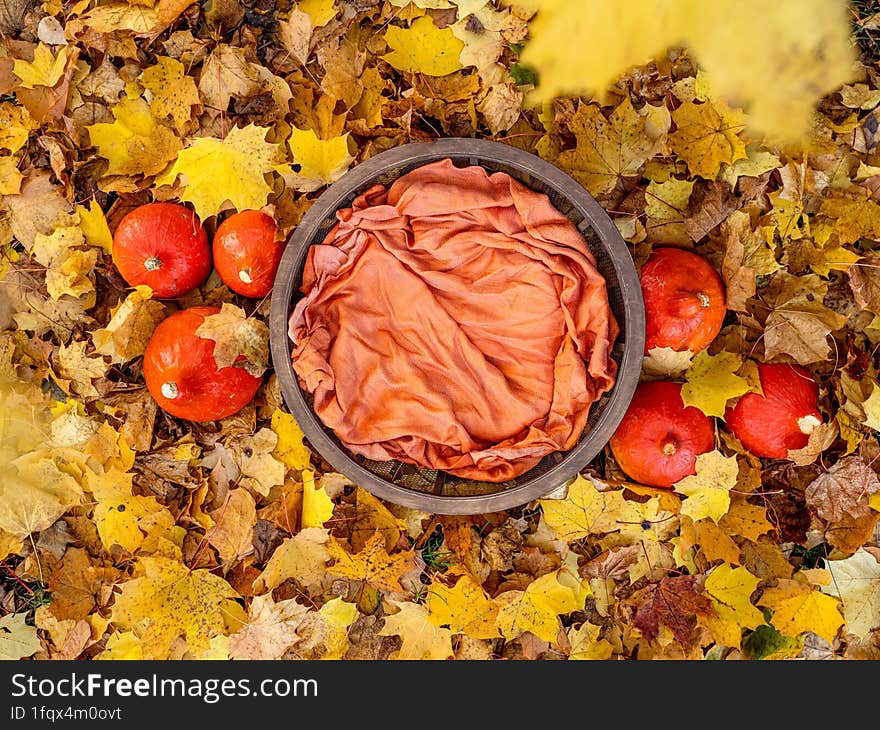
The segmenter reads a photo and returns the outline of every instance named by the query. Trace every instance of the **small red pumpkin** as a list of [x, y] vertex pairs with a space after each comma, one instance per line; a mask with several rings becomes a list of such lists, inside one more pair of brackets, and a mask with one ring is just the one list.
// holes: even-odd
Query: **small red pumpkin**
[[254, 398], [263, 378], [253, 376], [244, 369], [236, 366], [229, 366], [218, 369], [213, 354], [215, 344], [213, 340], [197, 336], [195, 332], [207, 317], [220, 312], [220, 307], [200, 306], [177, 311], [166, 318], [158, 325], [146, 346], [143, 361], [143, 372], [148, 390], [160, 406], [171, 415], [191, 421], [202, 422], [217, 420], [236, 413]]
[[184, 205], [167, 202], [153, 202], [135, 208], [122, 218], [114, 233], [111, 253], [114, 264], [125, 281], [131, 286], [148, 285], [157, 298], [172, 298], [180, 296], [200, 286], [208, 277], [212, 269], [211, 252], [208, 236], [196, 214]]
[[758, 363], [758, 369], [763, 395], [753, 392], [743, 395], [734, 406], [726, 408], [725, 422], [729, 431], [754, 455], [767, 458], [787, 458], [789, 450], [800, 449], [807, 445], [810, 433], [822, 422], [822, 416], [818, 408], [818, 386], [809, 371], [799, 365], [784, 363]]
[[262, 298], [271, 291], [278, 266], [285, 248], [285, 242], [276, 239], [277, 224], [271, 216], [259, 210], [244, 210], [228, 217], [219, 225], [213, 240], [213, 255], [215, 267], [222, 281], [234, 291], [244, 296], [252, 298]]
[[676, 351], [690, 350], [695, 353], [706, 348], [719, 333], [726, 313], [725, 288], [719, 275], [706, 259], [692, 251], [671, 247], [661, 247], [654, 250], [642, 268], [640, 277], [646, 315], [646, 353], [656, 347], [668, 347]]
[[696, 456], [714, 449], [714, 428], [712, 419], [695, 407], [684, 405], [681, 396], [681, 384], [669, 381], [649, 381], [638, 384], [627, 411], [609, 442], [609, 446], [620, 468], [635, 481], [651, 486], [669, 488], [684, 477], [695, 474]]

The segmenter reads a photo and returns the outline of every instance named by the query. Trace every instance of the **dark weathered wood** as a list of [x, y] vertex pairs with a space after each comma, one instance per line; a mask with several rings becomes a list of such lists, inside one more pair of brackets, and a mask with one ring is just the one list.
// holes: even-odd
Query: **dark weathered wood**
[[[321, 194], [290, 236], [275, 278], [270, 311], [270, 342], [272, 362], [286, 404], [295, 417], [310, 444], [338, 471], [379, 497], [398, 504], [439, 514], [476, 514], [510, 509], [545, 495], [576, 475], [602, 450], [622, 419], [637, 385], [641, 369], [645, 338], [645, 315], [638, 275], [626, 245], [607, 213], [584, 188], [558, 168], [530, 153], [501, 143], [465, 138], [449, 138], [430, 143], [412, 143], [388, 150], [356, 166]], [[308, 246], [319, 242], [318, 229], [336, 210], [348, 204], [354, 194], [364, 191], [386, 171], [411, 168], [447, 157], [459, 163], [484, 165], [490, 172], [499, 164], [526, 174], [559, 192], [583, 218], [580, 229], [593, 228], [602, 249], [593, 254], [610, 256], [616, 278], [607, 278], [608, 291], [619, 290], [623, 300], [623, 313], [617, 312], [623, 345], [614, 349], [619, 358], [618, 378], [610, 395], [592, 407], [601, 409], [587, 434], [553, 466], [531, 478], [529, 471], [517, 479], [514, 486], [486, 485], [487, 493], [471, 496], [443, 495], [448, 479], [437, 480], [435, 493], [406, 488], [362, 466], [328, 431], [310, 407], [292, 368], [288, 323], [290, 311], [299, 291], [301, 275]]]

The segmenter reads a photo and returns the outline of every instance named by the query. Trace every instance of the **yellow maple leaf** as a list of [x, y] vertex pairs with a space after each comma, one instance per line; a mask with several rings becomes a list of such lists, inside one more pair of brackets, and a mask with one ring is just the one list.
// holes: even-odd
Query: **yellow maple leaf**
[[40, 531], [50, 526], [70, 508], [80, 503], [83, 493], [75, 477], [61, 470], [48, 451], [29, 451], [7, 463], [0, 484], [0, 529], [20, 539], [26, 539], [31, 533]]
[[141, 547], [145, 539], [145, 533], [156, 524], [156, 518], [161, 512], [166, 527], [171, 527], [174, 523], [174, 519], [170, 512], [153, 497], [132, 494], [132, 474], [113, 469], [100, 474], [90, 470], [86, 474], [86, 485], [97, 501], [94, 508], [93, 518], [102, 542], [109, 551], [115, 544], [132, 553]]
[[214, 341], [213, 357], [219, 370], [232, 365], [243, 368], [255, 377], [261, 376], [267, 369], [269, 362], [269, 328], [260, 318], [246, 315], [243, 309], [225, 301], [221, 306], [220, 312], [206, 316], [195, 332], [196, 336]]
[[599, 637], [602, 627], [593, 624], [586, 620], [577, 629], [573, 627], [569, 629], [567, 636], [571, 647], [568, 659], [573, 660], [601, 661], [610, 659], [613, 653], [613, 645], [605, 639]]
[[880, 565], [874, 555], [863, 548], [859, 548], [848, 559], [828, 560], [826, 564], [833, 581], [820, 589], [825, 593], [841, 600], [847, 633], [866, 638], [872, 630], [880, 626]]
[[302, 130], [294, 126], [287, 142], [293, 159], [293, 166], [287, 165], [276, 168], [282, 175], [289, 186], [300, 192], [312, 192], [339, 179], [349, 167], [353, 159], [349, 151], [348, 133], [328, 140], [320, 139], [312, 129]]
[[315, 483], [314, 472], [310, 470], [304, 470], [302, 474], [303, 484], [303, 501], [301, 523], [304, 528], [318, 528], [323, 527], [324, 523], [332, 517], [334, 507], [334, 503], [322, 486]]
[[392, 655], [391, 659], [406, 660], [443, 660], [452, 658], [453, 654], [451, 639], [452, 634], [448, 629], [442, 628], [430, 622], [427, 610], [420, 604], [390, 600], [389, 603], [399, 609], [397, 613], [385, 616], [383, 628], [377, 633], [384, 636], [400, 636], [402, 640], [401, 648]]
[[555, 571], [546, 574], [529, 584], [524, 591], [512, 590], [500, 594], [494, 599], [500, 606], [497, 618], [497, 625], [504, 637], [509, 640], [519, 637], [527, 631], [549, 643], [556, 643], [560, 624], [559, 615], [564, 615], [583, 608], [584, 600], [592, 593], [585, 583], [563, 584], [557, 577], [564, 571]]
[[67, 45], [59, 48], [57, 54], [53, 55], [52, 50], [48, 45], [40, 41], [34, 49], [34, 58], [32, 62], [16, 59], [14, 61], [13, 73], [21, 80], [20, 87], [27, 89], [33, 89], [38, 86], [53, 87], [61, 78], [69, 60], [75, 51], [75, 46]]
[[22, 148], [27, 142], [31, 131], [37, 128], [37, 124], [23, 105], [16, 104], [10, 101], [0, 102], [0, 148], [7, 149], [13, 154]]
[[643, 502], [625, 500], [623, 508], [615, 516], [620, 538], [628, 544], [638, 544], [644, 541], [661, 541], [669, 539], [675, 532], [679, 524], [674, 513], [661, 509], [661, 499], [658, 495]]
[[328, 573], [360, 581], [376, 589], [397, 592], [403, 590], [399, 580], [401, 576], [415, 568], [415, 557], [412, 551], [400, 552], [390, 555], [385, 549], [383, 536], [378, 530], [361, 551], [352, 555], [332, 536], [328, 546], [330, 555], [336, 562], [325, 569]]
[[840, 601], [836, 598], [820, 592], [797, 580], [780, 580], [777, 587], [767, 588], [757, 603], [773, 611], [770, 622], [775, 629], [785, 636], [796, 637], [805, 632], [815, 633], [831, 643], [844, 622], [844, 618], [840, 612]]
[[703, 350], [696, 355], [691, 366], [685, 374], [686, 381], [683, 385], [681, 391], [682, 400], [685, 406], [694, 406], [709, 416], [724, 417], [726, 403], [731, 399], [742, 395], [750, 390], [749, 382], [736, 374], [743, 362], [740, 355], [726, 351], [722, 351], [715, 355], [709, 355], [707, 350]]
[[833, 231], [837, 234], [840, 244], [853, 243], [863, 237], [874, 238], [880, 237], [880, 206], [871, 199], [871, 192], [859, 186], [854, 186], [855, 190], [847, 192], [846, 196], [823, 198], [819, 213], [833, 220]]
[[[566, 0], [529, 0], [527, 4], [539, 11], [530, 24], [530, 39], [520, 59], [536, 68], [541, 78], [535, 93], [543, 100], [567, 93], [591, 93], [603, 99], [613, 81], [631, 67], [659, 57], [670, 47], [687, 46], [710, 78], [718, 97], [741, 100], [757, 127], [772, 135], [799, 142], [810, 127], [812, 114], [819, 99], [853, 78], [854, 49], [850, 41], [849, 20], [846, 0], [804, 0], [795, 6], [784, 4], [769, 6], [759, 0], [746, 0], [738, 5], [734, 14], [724, 4], [676, 0], [632, 0], [626, 3], [571, 3]], [[571, 38], [586, 38], [590, 42], [572, 43]]]
[[570, 542], [595, 534], [607, 533], [618, 529], [617, 516], [624, 509], [625, 501], [619, 490], [599, 491], [591, 480], [579, 475], [569, 486], [564, 499], [543, 499], [537, 500], [542, 508], [544, 519], [560, 539]]
[[0, 157], [0, 195], [16, 195], [20, 193], [22, 181], [24, 177], [18, 169], [19, 160], [11, 156], [9, 157]]
[[501, 635], [497, 627], [496, 622], [499, 606], [471, 576], [463, 571], [459, 571], [458, 578], [453, 586], [449, 587], [438, 581], [434, 581], [429, 588], [426, 603], [429, 613], [428, 619], [437, 626], [446, 626], [454, 634], [463, 633], [473, 638], [486, 639], [496, 638]]
[[627, 98], [615, 108], [607, 121], [596, 104], [580, 104], [570, 124], [570, 128], [576, 139], [576, 148], [561, 152], [553, 161], [568, 172], [594, 195], [600, 196], [611, 191], [622, 178], [638, 176], [643, 163], [657, 150], [657, 142], [646, 134], [646, 120], [633, 109], [631, 101]]
[[307, 14], [311, 19], [313, 28], [321, 27], [325, 25], [336, 16], [338, 9], [334, 0], [298, 0], [297, 5], [298, 10]]
[[304, 434], [293, 416], [277, 407], [272, 414], [269, 427], [278, 435], [278, 442], [273, 452], [273, 456], [284, 463], [288, 469], [301, 470], [305, 469], [310, 465], [311, 451], [303, 442]]
[[92, 382], [96, 378], [103, 377], [109, 369], [109, 364], [101, 357], [94, 357], [86, 353], [87, 342], [82, 340], [74, 341], [69, 345], [61, 345], [58, 350], [57, 355], [58, 366], [56, 371], [61, 378], [70, 381], [69, 383], [59, 383], [63, 390], [70, 392], [70, 383], [74, 385], [75, 392], [84, 397], [90, 397], [99, 395]]
[[173, 642], [180, 636], [185, 640], [190, 651], [196, 653], [208, 650], [212, 637], [229, 634], [230, 617], [241, 618], [241, 610], [236, 601], [240, 596], [225, 579], [204, 569], [191, 569], [178, 561], [162, 557], [145, 556], [137, 560], [136, 577], [122, 584], [111, 611], [111, 622], [122, 630], [138, 629], [143, 649], [144, 659], [167, 659]]
[[99, 247], [106, 253], [111, 253], [112, 247], [112, 236], [103, 211], [93, 198], [88, 208], [79, 204], [76, 209], [79, 220], [79, 226], [88, 245]]
[[767, 507], [763, 505], [755, 505], [747, 501], [745, 496], [736, 494], [731, 497], [729, 509], [719, 521], [719, 526], [728, 534], [732, 536], [741, 536], [756, 543], [760, 536], [772, 530], [773, 526], [767, 518]]
[[105, 327], [96, 329], [91, 333], [96, 353], [109, 356], [112, 363], [121, 364], [143, 355], [147, 344], [156, 327], [166, 317], [166, 308], [164, 303], [151, 299], [152, 291], [148, 286], [142, 285], [134, 288], [120, 304], [111, 309], [111, 318]]
[[180, 174], [186, 184], [180, 199], [192, 203], [198, 216], [203, 221], [221, 211], [229, 203], [238, 211], [262, 208], [267, 202], [271, 189], [265, 178], [280, 161], [278, 145], [264, 141], [269, 128], [250, 124], [242, 128], [234, 127], [224, 139], [202, 137], [194, 139], [189, 146], [182, 150], [169, 170], [155, 180], [158, 185], [173, 184]]
[[150, 109], [156, 117], [171, 117], [178, 132], [182, 133], [192, 115], [192, 107], [201, 104], [198, 89], [192, 77], [186, 75], [186, 70], [183, 64], [176, 59], [162, 56], [156, 58], [156, 64], [144, 69], [139, 80], [151, 94]]
[[384, 37], [391, 51], [381, 57], [397, 70], [426, 74], [432, 76], [443, 76], [463, 68], [459, 58], [465, 44], [455, 36], [450, 28], [439, 29], [430, 17], [422, 16], [415, 19], [408, 29], [389, 25]]
[[181, 141], [172, 130], [159, 123], [153, 115], [146, 101], [140, 98], [128, 98], [111, 108], [115, 121], [111, 123], [98, 123], [86, 127], [91, 144], [98, 148], [98, 154], [109, 161], [107, 175], [156, 175], [176, 156], [181, 148]]
[[674, 177], [662, 182], [651, 181], [646, 188], [645, 211], [649, 217], [657, 221], [679, 221], [684, 219], [694, 184], [694, 180], [679, 180]]
[[25, 613], [10, 613], [0, 619], [0, 660], [10, 660], [17, 661], [30, 656], [44, 648], [35, 627], [27, 624]]
[[325, 573], [325, 565], [332, 558], [327, 548], [330, 539], [328, 530], [317, 528], [304, 528], [292, 537], [286, 539], [276, 548], [261, 574], [254, 580], [254, 591], [261, 592], [272, 590], [290, 577], [307, 587], [320, 582]]
[[711, 518], [716, 524], [726, 514], [730, 505], [730, 490], [736, 486], [738, 471], [736, 456], [726, 457], [717, 450], [697, 455], [695, 467], [696, 474], [685, 477], [673, 485], [674, 491], [687, 497], [682, 503], [681, 514], [686, 515], [695, 521], [705, 518]]
[[745, 144], [738, 134], [746, 127], [742, 116], [719, 102], [707, 102], [701, 103], [685, 102], [671, 114], [677, 128], [669, 136], [668, 143], [673, 152], [686, 162], [691, 173], [707, 179], [716, 179], [723, 163], [728, 164], [747, 157]]
[[705, 615], [700, 619], [714, 635], [716, 643], [737, 648], [741, 645], [742, 629], [755, 629], [764, 623], [763, 613], [752, 604], [751, 598], [760, 580], [743, 567], [734, 567], [725, 563], [712, 569], [704, 583], [704, 592], [711, 600], [717, 616]]

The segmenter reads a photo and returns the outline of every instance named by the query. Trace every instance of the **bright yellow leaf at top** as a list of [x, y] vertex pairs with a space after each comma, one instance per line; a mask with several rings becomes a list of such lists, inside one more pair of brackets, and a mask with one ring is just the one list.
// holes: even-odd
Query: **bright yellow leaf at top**
[[684, 478], [674, 484], [674, 491], [687, 497], [682, 503], [681, 514], [689, 516], [693, 521], [710, 517], [716, 524], [726, 514], [730, 506], [730, 490], [735, 487], [738, 473], [738, 466], [735, 456], [726, 457], [716, 450], [696, 456], [696, 474]]
[[709, 74], [716, 97], [734, 99], [747, 110], [756, 127], [771, 135], [798, 142], [810, 127], [810, 118], [819, 99], [853, 78], [854, 46], [851, 42], [847, 0], [803, 0], [799, 2], [768, 4], [759, 0], [744, 0], [734, 6], [702, 0], [630, 0], [624, 3], [598, 2], [576, 3], [565, 0], [528, 0], [527, 4], [539, 11], [530, 24], [530, 37], [521, 60], [537, 69], [540, 81], [535, 93], [543, 100], [562, 94], [592, 94], [604, 101], [609, 86], [629, 68], [660, 57], [668, 48], [684, 45], [691, 50], [697, 63]]
[[696, 356], [686, 375], [686, 383], [682, 386], [681, 397], [685, 406], [694, 406], [709, 416], [723, 417], [728, 400], [744, 394], [751, 389], [747, 380], [735, 374], [742, 365], [742, 356], [730, 352], [722, 351], [715, 355], [709, 355], [706, 350], [702, 350]]
[[334, 182], [340, 178], [349, 167], [353, 159], [348, 150], [348, 134], [328, 140], [321, 140], [313, 130], [301, 130], [294, 127], [288, 140], [288, 145], [292, 154], [293, 164], [279, 169], [288, 185], [300, 192], [312, 192], [323, 186]]
[[137, 577], [122, 584], [122, 591], [117, 596], [111, 614], [111, 622], [123, 630], [139, 627], [145, 659], [168, 659], [172, 643], [179, 637], [184, 638], [191, 653], [199, 653], [208, 650], [212, 637], [229, 634], [231, 620], [241, 616], [242, 612], [235, 600], [240, 597], [225, 579], [204, 569], [191, 569], [179, 561], [162, 557], [141, 557], [136, 564]]
[[396, 69], [435, 76], [444, 76], [462, 68], [459, 56], [465, 44], [455, 36], [450, 28], [439, 29], [430, 17], [423, 16], [416, 19], [408, 29], [389, 25], [384, 37], [392, 51], [381, 57]]
[[779, 581], [778, 586], [766, 589], [758, 602], [761, 606], [770, 608], [773, 612], [770, 622], [782, 635], [796, 637], [805, 632], [815, 633], [830, 643], [834, 640], [838, 630], [845, 623], [839, 609], [841, 605], [838, 599], [820, 592], [799, 581], [784, 579]]
[[271, 189], [265, 178], [279, 161], [277, 145], [264, 141], [269, 128], [250, 124], [242, 128], [234, 127], [225, 138], [197, 138], [185, 149], [181, 151], [171, 168], [155, 182], [160, 185], [171, 184], [181, 175], [186, 185], [180, 199], [192, 203], [198, 216], [204, 220], [220, 212], [228, 202], [237, 210], [258, 209], [266, 205]]
[[338, 9], [334, 0], [298, 0], [297, 5], [297, 9], [307, 14], [311, 19], [312, 27], [317, 28], [325, 25], [336, 16]]
[[61, 47], [58, 51], [57, 55], [53, 55], [51, 48], [41, 41], [34, 50], [34, 58], [32, 63], [18, 59], [14, 60], [13, 72], [21, 81], [20, 86], [26, 89], [32, 89], [38, 86], [52, 87], [61, 79], [68, 61], [75, 48], [71, 45]]
[[109, 161], [107, 175], [156, 175], [178, 154], [182, 144], [172, 130], [159, 123], [151, 112], [147, 102], [140, 98], [125, 99], [111, 109], [115, 119], [114, 123], [99, 123], [87, 127], [91, 144], [98, 148], [98, 154]]

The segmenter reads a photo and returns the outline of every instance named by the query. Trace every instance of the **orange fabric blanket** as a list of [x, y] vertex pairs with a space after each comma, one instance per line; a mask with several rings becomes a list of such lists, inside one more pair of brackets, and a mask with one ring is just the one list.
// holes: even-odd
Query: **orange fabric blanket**
[[572, 449], [584, 429], [590, 405], [613, 385], [617, 365], [608, 353], [619, 330], [608, 304], [605, 283], [581, 234], [543, 195], [530, 190], [504, 173], [489, 174], [481, 167], [456, 168], [449, 159], [422, 166], [399, 178], [389, 189], [377, 184], [337, 214], [338, 222], [323, 242], [309, 248], [302, 281], [303, 295], [290, 317], [289, 334], [294, 344], [293, 366], [303, 388], [314, 395], [314, 411], [351, 451], [377, 461], [395, 459], [473, 479], [497, 482], [517, 477], [553, 451]]

